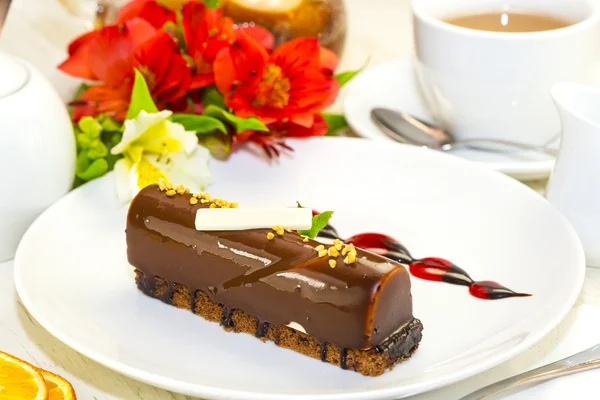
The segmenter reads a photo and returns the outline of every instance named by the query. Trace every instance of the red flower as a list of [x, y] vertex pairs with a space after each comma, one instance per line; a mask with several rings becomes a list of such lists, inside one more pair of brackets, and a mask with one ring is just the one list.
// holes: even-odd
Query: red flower
[[[333, 57], [331, 53], [322, 53], [317, 38], [307, 38], [295, 39], [280, 46], [271, 55], [254, 40], [242, 34], [234, 45], [221, 51], [214, 62], [216, 85], [224, 96], [227, 106], [233, 109], [237, 115], [244, 117], [257, 116], [267, 125], [278, 123], [294, 131], [295, 125], [310, 130], [310, 134], [303, 133], [304, 136], [322, 133], [322, 128], [316, 123], [315, 115], [334, 102], [340, 88], [332, 73]], [[321, 54], [326, 54], [325, 60], [321, 60]], [[321, 61], [327, 61], [326, 66]]]
[[293, 137], [302, 138], [314, 136], [322, 136], [327, 133], [328, 127], [326, 120], [319, 114], [314, 114], [314, 125], [308, 128], [289, 122], [278, 122], [268, 125], [269, 132], [244, 131], [235, 136], [235, 143], [247, 141], [252, 141], [262, 146], [262, 147], [269, 157], [279, 157], [281, 149], [292, 151], [294, 150], [282, 140], [287, 137]]
[[78, 38], [71, 43], [68, 48], [69, 58], [59, 65], [59, 69], [70, 75], [90, 80], [105, 80], [108, 69], [118, 61], [127, 59], [139, 45], [152, 38], [156, 35], [156, 31], [147, 21], [137, 18], [126, 22], [120, 26], [109, 26], [88, 33]]
[[273, 50], [275, 43], [275, 39], [273, 35], [270, 31], [263, 27], [254, 23], [244, 23], [237, 25], [233, 26], [241, 33], [242, 32], [253, 39], [261, 45], [267, 52], [271, 52]]
[[[107, 68], [103, 85], [93, 86], [81, 95], [78, 103], [84, 103], [75, 110], [74, 117], [106, 113], [118, 120], [123, 121], [129, 106], [134, 77], [134, 69], [138, 69], [144, 76], [154, 100], [159, 108], [166, 108], [168, 103], [175, 103], [185, 96], [188, 91], [191, 82], [189, 66], [181, 55], [175, 41], [165, 32], [160, 32], [152, 39], [145, 42], [140, 46], [126, 59], [119, 60]], [[91, 110], [90, 105], [94, 106]]]
[[155, 29], [161, 29], [168, 22], [176, 23], [176, 15], [173, 10], [166, 8], [159, 4], [154, 0], [132, 0], [126, 4], [120, 9], [116, 19], [116, 24], [119, 25], [134, 18], [140, 18], [145, 20], [151, 24]]
[[220, 9], [215, 9], [207, 10], [203, 3], [193, 1], [186, 4], [182, 10], [182, 21], [187, 51], [194, 64], [194, 73], [191, 87], [194, 89], [204, 87], [214, 83], [213, 63], [218, 53], [223, 49], [230, 46], [237, 38], [237, 33], [234, 29], [233, 19], [223, 16]]

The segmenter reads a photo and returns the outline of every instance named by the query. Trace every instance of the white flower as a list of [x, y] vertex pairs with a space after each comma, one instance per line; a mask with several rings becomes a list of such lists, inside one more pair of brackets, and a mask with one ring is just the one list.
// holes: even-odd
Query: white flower
[[148, 113], [142, 110], [135, 119], [125, 121], [125, 128], [121, 142], [112, 148], [111, 153], [125, 155], [115, 165], [115, 172], [118, 198], [123, 202], [131, 200], [140, 190], [148, 185], [156, 183], [161, 178], [175, 185], [183, 185], [193, 191], [202, 191], [211, 180], [208, 165], [209, 151], [199, 145], [195, 132], [186, 131], [182, 125], [168, 120], [172, 113], [168, 111], [163, 111], [156, 113]]

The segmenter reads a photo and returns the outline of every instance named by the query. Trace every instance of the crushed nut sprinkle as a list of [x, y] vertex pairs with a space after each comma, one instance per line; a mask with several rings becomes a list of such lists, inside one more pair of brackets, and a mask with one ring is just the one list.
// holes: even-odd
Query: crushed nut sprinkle
[[309, 242], [309, 237], [307, 236], [302, 236], [303, 238], [303, 242], [305, 243]]
[[166, 191], [166, 195], [170, 197], [171, 197], [176, 195], [176, 191], [173, 189], [169, 189]]
[[315, 247], [315, 249], [318, 253], [319, 252], [325, 249], [324, 245], [319, 245]]
[[268, 240], [272, 240], [276, 237], [275, 236], [272, 232], [268, 232], [267, 234], [267, 238]]
[[327, 250], [323, 249], [318, 251], [318, 256], [320, 257], [324, 257], [328, 255], [328, 254]]
[[163, 178], [159, 178], [158, 183], [157, 183], [160, 190], [162, 191], [166, 191], [167, 189], [167, 187]]
[[336, 249], [336, 250], [341, 251], [343, 246], [343, 242], [339, 239], [335, 239], [333, 242], [333, 244]]
[[354, 253], [355, 256], [357, 254], [355, 246], [352, 244], [348, 244], [350, 245], [345, 245], [341, 252], [343, 256], [347, 255], [349, 253]]
[[210, 208], [217, 208], [217, 205], [213, 203], [211, 203], [209, 207]]
[[338, 257], [339, 255], [339, 254], [338, 250], [334, 247], [333, 246], [328, 249], [328, 255], [331, 257]]
[[183, 185], [179, 185], [175, 188], [176, 192], [180, 195], [183, 195], [186, 191], [185, 187]]
[[356, 262], [356, 255], [357, 254], [349, 252], [344, 261], [344, 263], [347, 264], [351, 264], [355, 262]]
[[336, 260], [330, 259], [329, 261], [329, 265], [331, 268], [335, 268], [337, 264]]
[[194, 205], [198, 203], [198, 199], [195, 197], [191, 197], [189, 201], [191, 205]]
[[276, 233], [277, 235], [282, 236], [284, 235], [284, 229], [280, 226], [276, 226], [272, 228]]

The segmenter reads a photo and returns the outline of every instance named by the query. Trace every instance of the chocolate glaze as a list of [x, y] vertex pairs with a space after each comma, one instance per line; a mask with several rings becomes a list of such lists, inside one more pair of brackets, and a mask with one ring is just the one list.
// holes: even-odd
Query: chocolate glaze
[[[231, 324], [231, 311], [241, 309], [257, 318], [262, 323], [287, 325], [293, 322], [302, 326], [307, 333], [322, 343], [330, 342], [341, 348], [369, 348], [381, 345], [404, 325], [413, 319], [409, 274], [403, 266], [378, 255], [358, 249], [357, 262], [350, 265], [344, 264], [341, 254], [337, 259], [337, 268], [331, 268], [328, 263], [329, 257], [318, 258], [314, 249], [319, 243], [311, 240], [305, 244], [297, 234], [287, 233], [272, 240], [265, 238], [270, 229], [238, 231], [202, 232], [195, 230], [195, 211], [207, 204], [189, 205], [190, 194], [168, 197], [155, 186], [149, 186], [139, 193], [130, 206], [126, 229], [129, 262], [147, 276], [159, 276], [170, 282], [176, 282], [187, 286], [190, 292], [200, 289], [226, 307], [220, 320], [224, 326]], [[170, 283], [162, 301], [166, 301], [172, 294], [173, 287]], [[256, 335], [260, 335], [264, 329], [259, 325]]]

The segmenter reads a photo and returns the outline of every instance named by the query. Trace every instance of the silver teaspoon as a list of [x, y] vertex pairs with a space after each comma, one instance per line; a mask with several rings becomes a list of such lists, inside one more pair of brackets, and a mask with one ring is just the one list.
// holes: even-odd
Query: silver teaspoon
[[556, 150], [546, 147], [551, 143], [555, 141], [557, 137], [553, 137], [549, 142], [542, 146], [536, 146], [523, 143], [499, 139], [490, 139], [486, 138], [476, 139], [454, 140], [451, 134], [438, 127], [433, 126], [405, 112], [396, 111], [385, 108], [374, 108], [371, 112], [371, 117], [384, 134], [392, 139], [402, 143], [426, 147], [442, 151], [449, 151], [461, 146], [475, 147], [479, 150], [495, 152], [503, 152], [503, 150], [490, 147], [483, 147], [480, 145], [500, 145], [508, 148], [534, 151], [554, 157], [556, 156]]
[[555, 362], [512, 377], [480, 389], [458, 400], [479, 400], [491, 398], [496, 395], [513, 389], [519, 386], [528, 384], [537, 383], [555, 378], [600, 367], [600, 344], [579, 353]]

